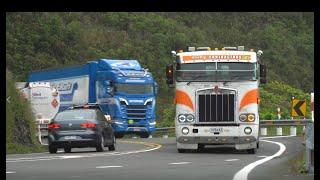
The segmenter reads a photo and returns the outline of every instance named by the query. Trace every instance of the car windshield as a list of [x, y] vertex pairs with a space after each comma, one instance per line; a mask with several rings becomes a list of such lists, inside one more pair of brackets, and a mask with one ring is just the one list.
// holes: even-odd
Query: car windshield
[[151, 84], [122, 84], [118, 83], [116, 84], [115, 85], [115, 92], [123, 93], [128, 94], [152, 94], [154, 90], [153, 89], [153, 85]]
[[177, 81], [248, 81], [248, 80], [252, 81], [257, 80], [257, 72], [256, 63], [245, 63], [239, 62], [235, 63], [235, 62], [228, 63], [221, 62], [217, 63], [213, 62], [211, 63], [200, 63], [178, 64], [177, 67]]
[[91, 109], [78, 109], [76, 110], [68, 110], [58, 113], [55, 118], [56, 121], [71, 120], [94, 120], [96, 118], [96, 114], [95, 110]]

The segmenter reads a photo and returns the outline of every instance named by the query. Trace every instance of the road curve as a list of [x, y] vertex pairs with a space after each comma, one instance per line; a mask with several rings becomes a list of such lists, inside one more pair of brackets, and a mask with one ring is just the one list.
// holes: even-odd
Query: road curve
[[181, 154], [177, 153], [175, 142], [175, 138], [161, 139], [163, 138], [143, 139], [129, 139], [118, 141], [118, 149], [114, 152], [105, 152], [99, 153], [95, 152], [93, 148], [89, 149], [76, 149], [71, 153], [66, 154], [62, 152], [57, 154], [41, 153], [22, 155], [7, 155], [6, 160], [6, 179], [28, 180], [31, 179], [77, 179], [124, 179], [128, 180], [155, 179], [188, 179], [192, 180], [197, 179], [205, 179], [232, 180], [237, 173], [247, 166], [253, 163], [258, 162], [277, 153], [281, 149], [278, 144], [267, 142], [270, 141], [280, 143], [286, 147], [285, 151], [279, 155], [252, 168], [247, 175], [247, 179], [251, 180], [264, 178], [269, 179], [314, 179], [314, 176], [307, 176], [295, 175], [288, 171], [290, 168], [287, 162], [303, 149], [300, 137], [283, 137], [275, 139], [269, 139], [260, 142], [260, 148], [255, 155], [248, 154], [244, 151], [237, 151], [231, 148], [215, 148], [211, 147], [203, 151], [198, 151]]

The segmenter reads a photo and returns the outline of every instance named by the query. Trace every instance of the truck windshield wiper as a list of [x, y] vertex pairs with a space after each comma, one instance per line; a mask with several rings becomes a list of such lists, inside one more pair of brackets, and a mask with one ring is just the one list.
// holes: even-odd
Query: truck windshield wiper
[[199, 75], [198, 75], [194, 77], [193, 76], [193, 81], [188, 81], [187, 85], [188, 85], [192, 82], [194, 82], [194, 79], [195, 80], [199, 79], [201, 77], [206, 77], [208, 75], [201, 74]]

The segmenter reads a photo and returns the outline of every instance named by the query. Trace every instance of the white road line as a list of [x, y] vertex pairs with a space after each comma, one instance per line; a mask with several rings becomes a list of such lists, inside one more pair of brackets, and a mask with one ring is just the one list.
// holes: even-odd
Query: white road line
[[117, 168], [122, 167], [124, 166], [98, 166], [95, 168], [114, 168], [119, 167]]
[[15, 173], [17, 172], [11, 171], [6, 171], [6, 174], [10, 174]]
[[240, 159], [228, 159], [224, 161], [230, 162], [228, 161], [238, 161]]
[[62, 156], [63, 159], [69, 159], [76, 158], [80, 158], [84, 156]]
[[260, 137], [260, 139], [272, 139], [277, 138], [290, 137], [294, 137], [294, 135], [290, 135], [286, 136], [276, 136], [264, 137]]
[[177, 162], [175, 163], [167, 163], [170, 164], [175, 165], [188, 164], [192, 162]]
[[258, 156], [256, 157], [262, 158], [269, 157], [264, 155], [262, 156]]
[[276, 157], [281, 155], [286, 149], [286, 146], [284, 144], [277, 142], [265, 140], [260, 140], [262, 141], [279, 145], [280, 147], [279, 151], [271, 156], [268, 156], [264, 158], [254, 162], [246, 166], [239, 171], [234, 175], [233, 180], [247, 180], [248, 175], [252, 170], [253, 169], [257, 166], [262, 164]]
[[90, 154], [86, 155], [78, 156], [56, 156], [38, 157], [20, 158], [10, 158], [6, 159], [6, 163], [19, 162], [42, 161], [45, 160], [68, 159], [82, 158], [91, 157], [98, 157], [105, 156], [103, 157], [110, 156], [124, 155], [131, 154], [140, 153], [152, 151], [158, 149], [162, 147], [162, 145], [154, 143], [140, 142], [122, 141], [123, 142], [146, 145], [146, 146], [152, 147], [148, 149], [144, 149], [133, 151], [121, 152], [103, 153]]

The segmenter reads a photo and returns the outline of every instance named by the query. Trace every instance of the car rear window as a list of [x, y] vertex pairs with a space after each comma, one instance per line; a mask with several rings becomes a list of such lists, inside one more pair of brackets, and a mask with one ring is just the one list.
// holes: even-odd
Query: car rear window
[[76, 110], [69, 110], [58, 113], [56, 117], [55, 118], [56, 121], [69, 120], [92, 120], [96, 119], [96, 110], [90, 109], [78, 109]]

